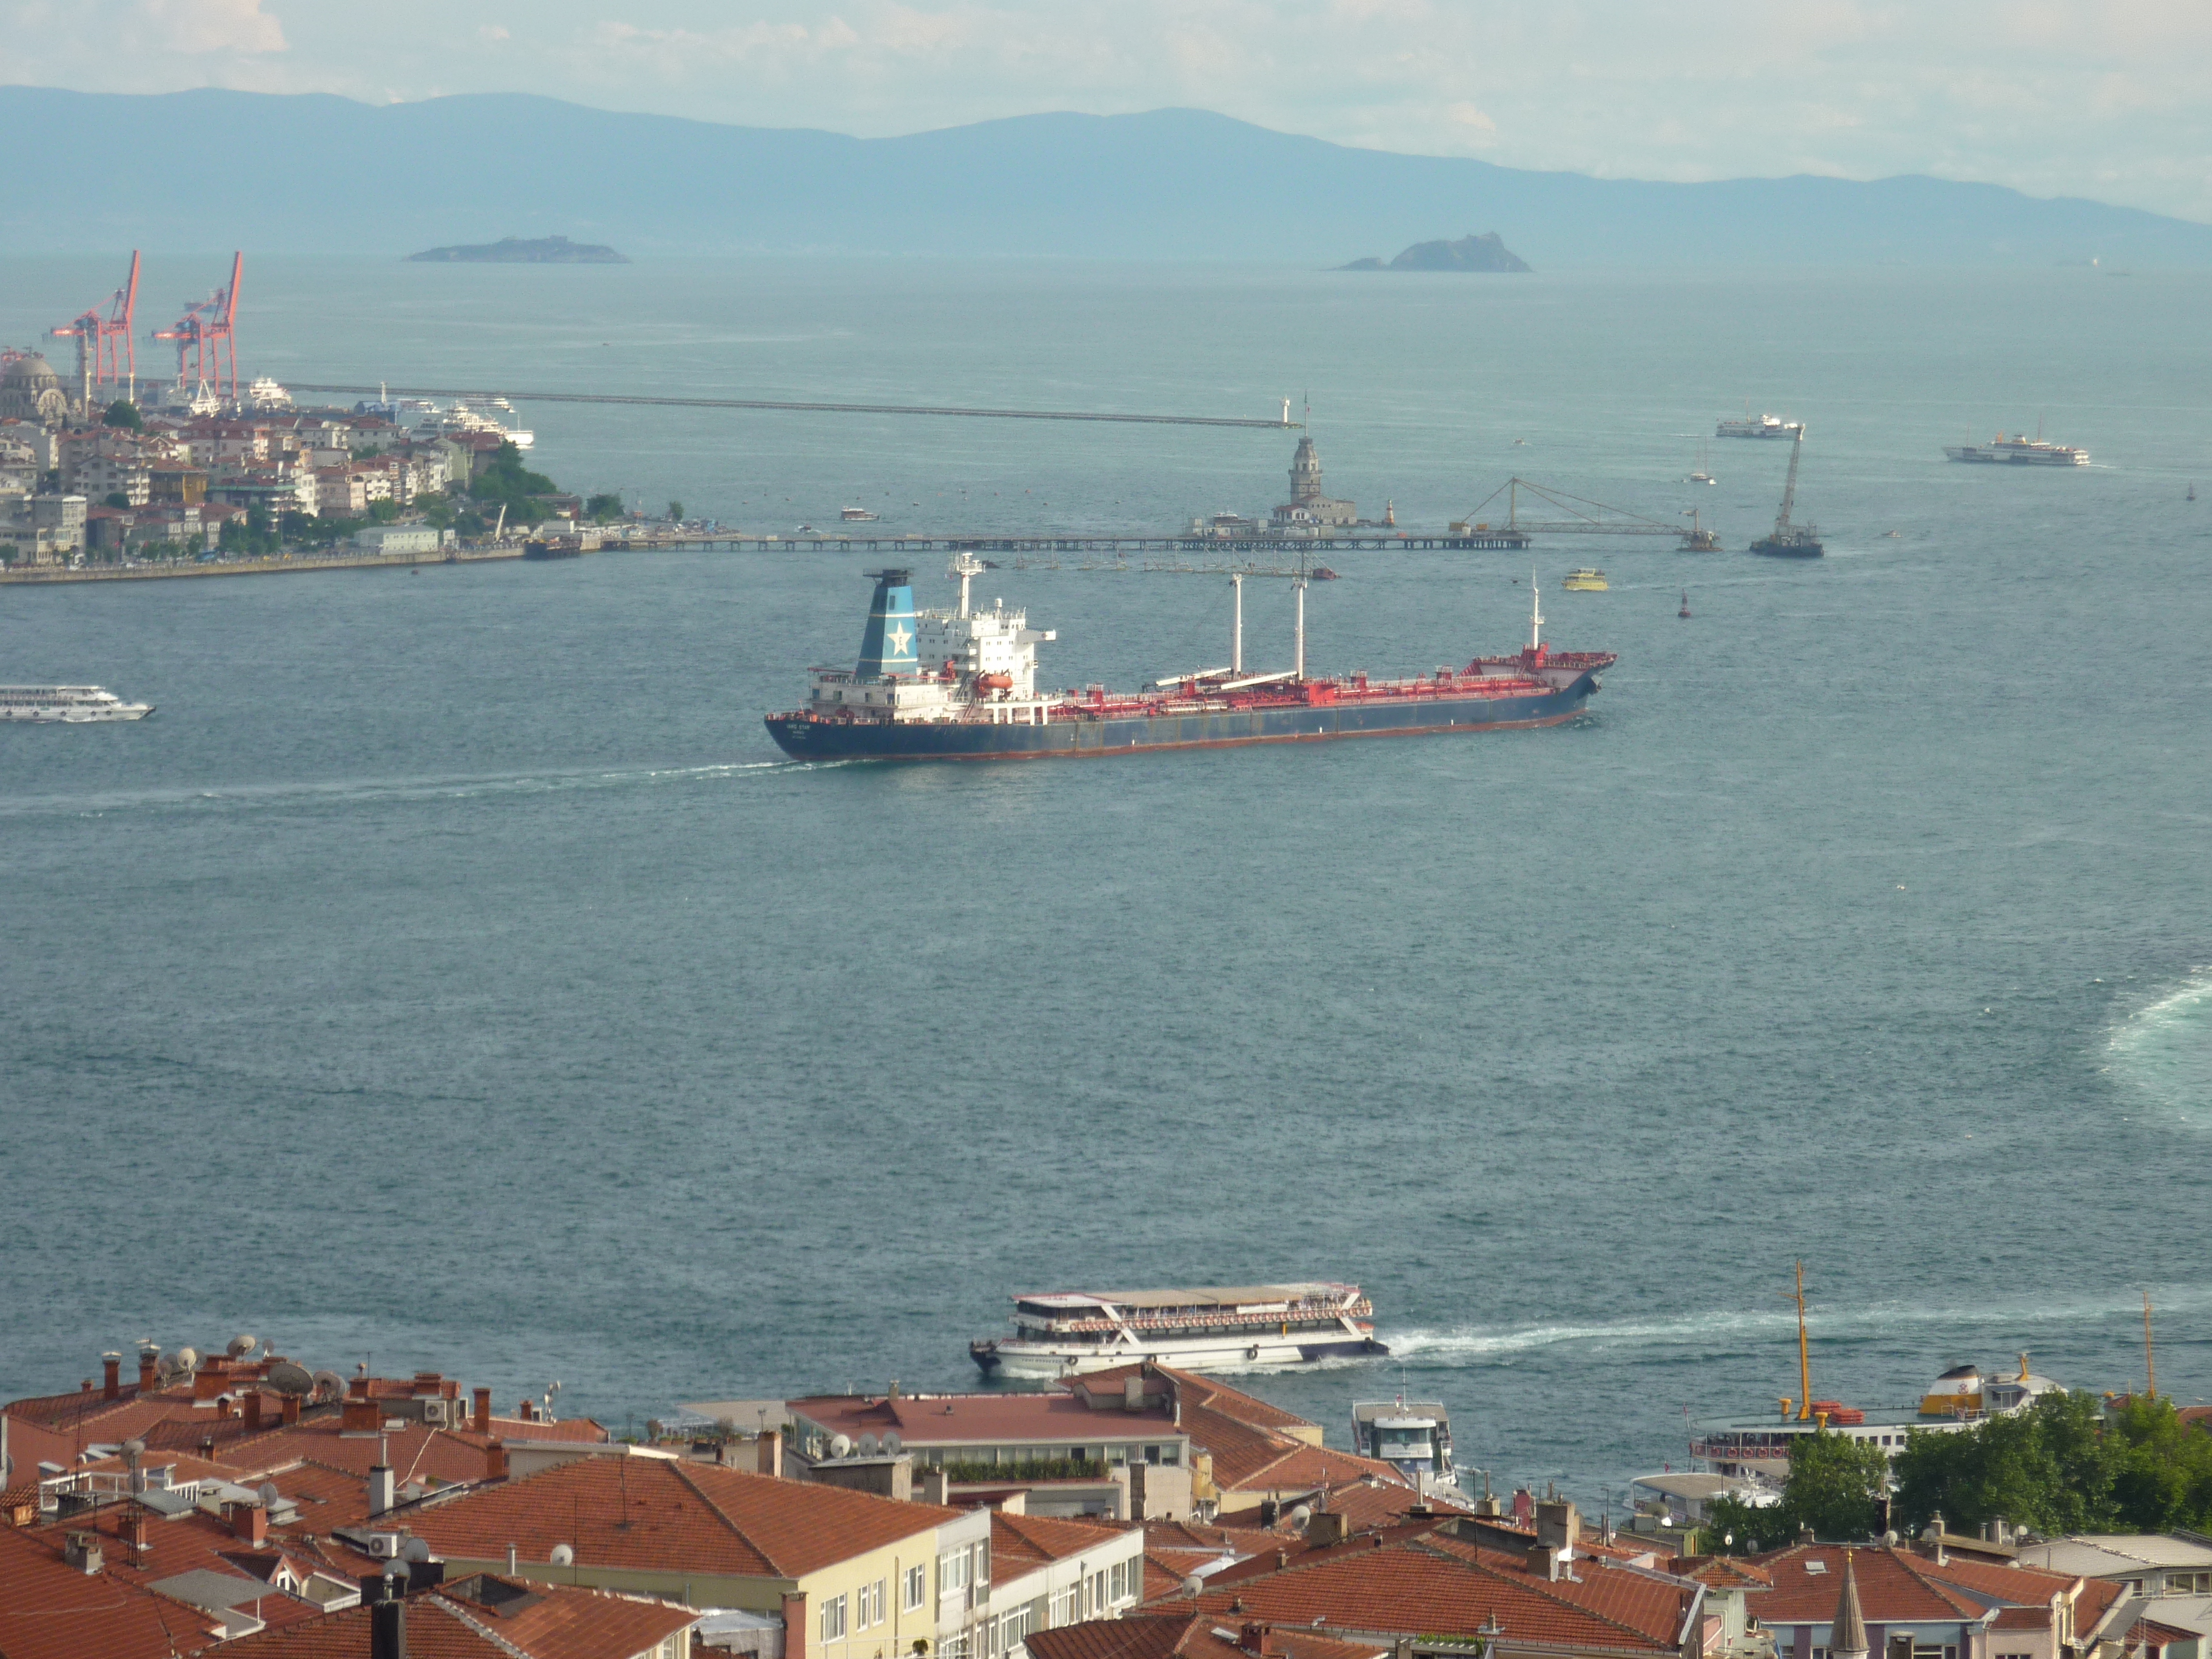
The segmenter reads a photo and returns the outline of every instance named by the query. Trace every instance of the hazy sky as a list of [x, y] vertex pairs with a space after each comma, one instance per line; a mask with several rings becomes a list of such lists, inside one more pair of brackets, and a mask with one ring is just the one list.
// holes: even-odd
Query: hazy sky
[[0, 82], [132, 92], [211, 85], [274, 91], [327, 90], [374, 102], [478, 90], [532, 91], [590, 104], [750, 125], [813, 126], [875, 137], [1048, 109], [1116, 112], [1188, 105], [1347, 143], [1607, 175], [1686, 179], [1810, 171], [1863, 178], [1911, 172], [2008, 184], [2039, 195], [2076, 194], [2212, 221], [2212, 4], [2204, 0], [0, 0]]

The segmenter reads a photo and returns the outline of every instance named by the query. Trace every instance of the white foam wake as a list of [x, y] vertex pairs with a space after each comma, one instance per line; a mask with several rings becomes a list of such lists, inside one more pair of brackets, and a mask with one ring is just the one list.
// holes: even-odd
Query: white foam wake
[[2212, 1125], [2212, 969], [2197, 968], [2180, 987], [2129, 1015], [2112, 1029], [2106, 1043], [2108, 1073], [2198, 1127]]

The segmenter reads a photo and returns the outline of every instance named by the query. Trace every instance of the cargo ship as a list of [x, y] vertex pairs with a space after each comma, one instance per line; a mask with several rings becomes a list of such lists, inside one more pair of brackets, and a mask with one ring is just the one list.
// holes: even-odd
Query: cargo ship
[[1324, 1359], [1384, 1355], [1389, 1350], [1373, 1336], [1371, 1303], [1357, 1285], [1317, 1282], [1253, 1286], [1036, 1293], [1016, 1296], [1013, 1336], [971, 1341], [970, 1356], [984, 1374], [1047, 1379], [1146, 1360], [1192, 1369], [1227, 1370], [1315, 1364]]
[[1771, 413], [1764, 413], [1757, 417], [1723, 418], [1717, 423], [1716, 436], [1728, 438], [1793, 440], [1802, 430], [1802, 423], [1785, 420]]
[[988, 759], [1126, 755], [1149, 750], [1323, 740], [1335, 738], [1481, 732], [1559, 725], [1580, 714], [1615, 654], [1554, 651], [1540, 636], [1544, 619], [1533, 579], [1529, 642], [1522, 651], [1404, 678], [1308, 678], [1304, 667], [1304, 575], [1295, 579], [1297, 623], [1292, 668], [1250, 673], [1243, 667], [1241, 577], [1231, 577], [1237, 598], [1230, 665], [1168, 676], [1140, 692], [1040, 690], [1036, 647], [1057, 635], [1029, 628], [1025, 611], [971, 604], [970, 580], [986, 568], [965, 552], [951, 567], [961, 586], [956, 610], [916, 611], [908, 569], [874, 571], [875, 589], [856, 667], [813, 669], [805, 707], [765, 716], [769, 735], [786, 753], [803, 760]]

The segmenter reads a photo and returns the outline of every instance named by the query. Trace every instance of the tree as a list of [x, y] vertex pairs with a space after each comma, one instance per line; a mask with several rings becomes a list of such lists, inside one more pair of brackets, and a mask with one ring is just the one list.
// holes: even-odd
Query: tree
[[623, 517], [623, 509], [620, 495], [613, 493], [600, 493], [591, 495], [586, 503], [586, 514], [593, 522], [605, 523], [615, 521]]
[[558, 494], [558, 488], [550, 478], [524, 468], [520, 452], [511, 442], [502, 442], [483, 472], [470, 484], [470, 493], [478, 502], [495, 506], [504, 504], [509, 507], [509, 518], [517, 520], [532, 520], [544, 516], [538, 498]]
[[679, 522], [684, 518], [684, 505], [680, 500], [671, 500], [668, 504], [665, 517], [671, 522]]
[[1880, 1446], [1824, 1430], [1792, 1441], [1790, 1468], [1778, 1504], [1758, 1508], [1730, 1497], [1708, 1504], [1702, 1530], [1709, 1547], [1717, 1545], [1724, 1553], [1746, 1553], [1790, 1543], [1807, 1527], [1822, 1540], [1845, 1540], [1869, 1538], [1878, 1531], [1889, 1473], [1887, 1455]]
[[2114, 1466], [2113, 1496], [2124, 1529], [2149, 1533], [2180, 1528], [2201, 1531], [2212, 1521], [2212, 1436], [2182, 1420], [2170, 1398], [2131, 1399], [2108, 1415]]
[[2114, 1488], [2121, 1459], [2121, 1445], [2104, 1434], [2100, 1398], [2087, 1392], [2054, 1391], [2037, 1397], [2027, 1407], [1954, 1431], [1912, 1431], [1897, 1462], [1897, 1515], [1903, 1524], [1917, 1531], [1940, 1512], [1948, 1530], [1965, 1530], [1998, 1517], [2050, 1534], [2112, 1529], [2120, 1518]]
[[108, 507], [120, 509], [128, 509], [131, 504], [127, 495], [120, 491], [111, 491], [106, 495], [104, 504]]
[[103, 424], [110, 428], [143, 430], [140, 412], [135, 404], [126, 399], [118, 399], [110, 404], [102, 417]]

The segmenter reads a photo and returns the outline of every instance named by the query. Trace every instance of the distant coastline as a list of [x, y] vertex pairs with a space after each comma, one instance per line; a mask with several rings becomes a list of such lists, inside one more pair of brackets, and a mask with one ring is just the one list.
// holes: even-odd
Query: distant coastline
[[507, 237], [495, 243], [482, 245], [454, 245], [429, 249], [405, 256], [407, 262], [551, 264], [630, 264], [627, 257], [608, 246], [572, 243], [566, 236], [555, 235], [533, 239]]

